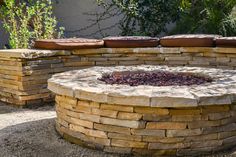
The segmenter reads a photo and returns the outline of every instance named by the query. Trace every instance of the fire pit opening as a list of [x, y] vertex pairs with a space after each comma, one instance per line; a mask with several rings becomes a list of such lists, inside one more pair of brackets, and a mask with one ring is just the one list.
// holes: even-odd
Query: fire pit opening
[[103, 74], [101, 78], [97, 79], [104, 82], [107, 84], [114, 84], [125, 85], [136, 86], [141, 85], [162, 86], [174, 86], [172, 85], [181, 86], [185, 86], [198, 85], [206, 83], [209, 83], [213, 81], [212, 78], [198, 74], [192, 73], [182, 72], [178, 72], [158, 71], [119, 71], [121, 72], [116, 71], [115, 72]]

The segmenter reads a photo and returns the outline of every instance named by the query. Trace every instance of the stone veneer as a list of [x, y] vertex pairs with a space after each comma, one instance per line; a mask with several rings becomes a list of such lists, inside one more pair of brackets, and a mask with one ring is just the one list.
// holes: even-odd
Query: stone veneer
[[[49, 89], [56, 93], [57, 130], [67, 141], [91, 148], [102, 150], [106, 152], [143, 155], [148, 156], [196, 156], [204, 154], [209, 154], [228, 149], [236, 145], [236, 108], [235, 104], [236, 100], [236, 71], [207, 68], [187, 67], [147, 66], [136, 66], [124, 67], [123, 66], [105, 68], [97, 67], [81, 70], [76, 70], [54, 75], [49, 81]], [[200, 85], [186, 86], [167, 86], [163, 87], [143, 86], [111, 85], [103, 83], [97, 79], [104, 73], [115, 71], [134, 70], [155, 70], [153, 69], [175, 72], [191, 72], [209, 76], [213, 78], [213, 82]]]
[[0, 100], [6, 102], [19, 106], [37, 104], [41, 104], [44, 102], [50, 102], [54, 100], [54, 96], [47, 88], [47, 81], [51, 76], [53, 74], [70, 70], [95, 66], [133, 65], [147, 64], [148, 65], [193, 66], [210, 67], [229, 69], [236, 69], [236, 48], [224, 48], [190, 47], [168, 48], [163, 47], [161, 48], [117, 48], [84, 49], [69, 51], [58, 51], [40, 50], [26, 49], [0, 50], [0, 88], [1, 86], [0, 95]]

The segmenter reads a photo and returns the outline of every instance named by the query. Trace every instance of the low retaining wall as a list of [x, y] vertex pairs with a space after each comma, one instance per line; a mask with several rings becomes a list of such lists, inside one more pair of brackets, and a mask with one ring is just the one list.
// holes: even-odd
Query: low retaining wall
[[163, 48], [111, 48], [89, 49], [83, 49], [71, 51], [64, 51], [36, 50], [26, 49], [0, 50], [0, 100], [6, 102], [16, 105], [22, 106], [27, 105], [40, 104], [53, 101], [54, 96], [47, 88], [47, 81], [51, 76], [53, 74], [70, 70], [95, 66], [135, 65], [145, 64], [152, 65], [189, 66], [198, 66], [231, 69], [236, 69], [236, 48], [218, 48], [196, 47], [198, 48], [190, 47], [168, 48], [161, 47]]
[[168, 156], [196, 156], [204, 154], [209, 154], [229, 148], [235, 145], [236, 136], [236, 126], [235, 119], [236, 109], [234, 105], [217, 105], [197, 107], [181, 108], [158, 108], [146, 107], [124, 106], [110, 104], [98, 103], [90, 101], [82, 101], [75, 98], [58, 95], [56, 96], [57, 124], [57, 130], [67, 141], [91, 148], [98, 149], [108, 152], [117, 153], [145, 155]]

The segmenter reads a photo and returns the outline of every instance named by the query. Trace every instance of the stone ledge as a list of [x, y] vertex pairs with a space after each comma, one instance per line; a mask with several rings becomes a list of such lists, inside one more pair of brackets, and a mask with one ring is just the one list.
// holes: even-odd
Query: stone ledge
[[[178, 67], [156, 66], [146, 66], [129, 66], [107, 67], [106, 68], [100, 67], [95, 67], [87, 69], [71, 71], [55, 75], [50, 79], [48, 81], [48, 88], [57, 94], [62, 95], [72, 96], [79, 99], [94, 101], [104, 103], [126, 105], [158, 107], [194, 107], [204, 105], [216, 105], [231, 104], [235, 102], [236, 92], [236, 71], [230, 70], [225, 70], [209, 68], [191, 67]], [[139, 86], [133, 87], [125, 85], [108, 85], [98, 80], [102, 75], [104, 73], [115, 71], [127, 71], [138, 70], [145, 70], [149, 71], [156, 70], [165, 70], [173, 72], [186, 72], [197, 73], [212, 77], [214, 82], [201, 85], [185, 86], [167, 86], [163, 87], [145, 86]], [[65, 92], [65, 88], [68, 92]]]
[[0, 50], [0, 57], [7, 58], [11, 58], [30, 59], [44, 57], [56, 56], [67, 55], [73, 55], [94, 54], [126, 54], [130, 53], [139, 54], [171, 54], [192, 53], [198, 53], [202, 52], [206, 53], [206, 52], [210, 53], [214, 53], [219, 54], [217, 53], [228, 54], [235, 54], [236, 52], [236, 48], [226, 48], [216, 47], [212, 48], [206, 47], [172, 47], [174, 48], [166, 47], [155, 47], [153, 48], [107, 48], [87, 49], [81, 49], [69, 51], [63, 50], [50, 50], [30, 49], [6, 49]]
[[208, 47], [157, 47], [153, 48], [107, 48], [89, 49], [84, 49], [74, 50], [73, 49], [72, 54], [78, 55], [87, 54], [105, 54], [103, 53], [112, 54], [122, 54], [133, 53], [137, 54], [141, 53], [150, 54], [180, 54], [184, 52], [185, 53], [198, 53], [202, 52], [207, 53], [211, 53], [220, 54], [218, 53], [227, 54], [235, 54], [236, 52], [236, 48], [232, 48], [212, 47], [214, 48]]
[[7, 58], [15, 58], [26, 59], [30, 59], [44, 57], [57, 56], [66, 55], [70, 55], [71, 53], [72, 52], [61, 50], [45, 50], [29, 49], [9, 49], [4, 50], [0, 50], [0, 57]]

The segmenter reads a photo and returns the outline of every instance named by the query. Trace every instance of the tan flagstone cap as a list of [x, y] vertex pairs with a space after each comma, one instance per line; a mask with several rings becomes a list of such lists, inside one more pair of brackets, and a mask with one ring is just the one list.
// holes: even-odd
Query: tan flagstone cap
[[[218, 105], [231, 104], [236, 101], [236, 71], [232, 70], [226, 70], [209, 68], [191, 67], [178, 67], [156, 66], [151, 66], [143, 65], [141, 66], [128, 66], [106, 67], [95, 67], [87, 69], [70, 71], [54, 75], [48, 81], [48, 88], [56, 94], [69, 96], [84, 100], [94, 101], [104, 103], [126, 105], [160, 107], [194, 107], [204, 105]], [[148, 86], [134, 86], [136, 87], [125, 85], [110, 85], [98, 80], [104, 73], [109, 73], [115, 71], [131, 71], [134, 70], [144, 70], [148, 71], [159, 70], [163, 70], [173, 72], [187, 72], [196, 73], [209, 76], [213, 79], [213, 82], [200, 85], [186, 86], [164, 86], [160, 87]]]

